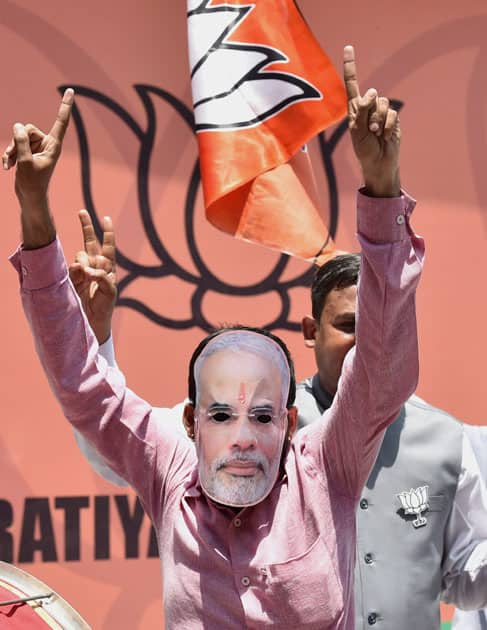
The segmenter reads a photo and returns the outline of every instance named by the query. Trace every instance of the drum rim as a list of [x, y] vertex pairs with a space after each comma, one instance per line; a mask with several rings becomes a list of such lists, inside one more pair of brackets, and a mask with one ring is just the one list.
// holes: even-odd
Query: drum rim
[[[12, 564], [0, 560], [0, 580], [5, 588], [11, 587], [16, 589], [22, 593], [27, 597], [34, 595], [52, 593], [51, 597], [42, 604], [39, 608], [49, 615], [62, 628], [67, 628], [74, 630], [92, 630], [91, 626], [87, 623], [75, 609], [54, 590], [36, 577]], [[41, 611], [32, 606], [39, 615]]]

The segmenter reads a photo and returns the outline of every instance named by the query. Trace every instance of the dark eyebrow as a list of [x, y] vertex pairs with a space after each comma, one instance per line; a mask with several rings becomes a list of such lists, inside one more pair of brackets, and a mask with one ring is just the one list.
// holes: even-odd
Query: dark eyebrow
[[209, 406], [208, 411], [211, 411], [215, 409], [231, 409], [231, 407], [230, 405], [226, 403], [214, 402]]
[[265, 410], [273, 411], [274, 407], [273, 404], [269, 403], [263, 403], [265, 404], [255, 405], [250, 408], [251, 412], [252, 411], [256, 409], [262, 410], [267, 411]]

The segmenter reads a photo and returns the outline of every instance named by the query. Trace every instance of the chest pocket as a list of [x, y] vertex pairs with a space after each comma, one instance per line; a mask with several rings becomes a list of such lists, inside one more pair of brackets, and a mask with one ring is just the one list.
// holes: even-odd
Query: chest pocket
[[[267, 576], [267, 585], [271, 595], [279, 609], [278, 614], [280, 619], [286, 620], [285, 628], [304, 629], [310, 630], [315, 629], [323, 630], [335, 628], [336, 624], [343, 612], [343, 592], [334, 568], [327, 548], [320, 536], [305, 553], [281, 563], [269, 565], [265, 568]], [[284, 627], [280, 622], [280, 628]]]

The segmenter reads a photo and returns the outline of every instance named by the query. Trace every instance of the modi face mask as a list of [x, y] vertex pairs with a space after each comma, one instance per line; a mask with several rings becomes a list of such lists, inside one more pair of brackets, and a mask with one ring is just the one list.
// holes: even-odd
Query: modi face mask
[[195, 428], [195, 439], [198, 457], [199, 479], [204, 492], [212, 499], [221, 504], [240, 508], [252, 506], [263, 500], [270, 492], [278, 478], [283, 445], [288, 425], [286, 404], [289, 390], [290, 378], [289, 368], [285, 354], [278, 344], [268, 337], [249, 331], [230, 331], [218, 335], [208, 343], [195, 363], [194, 374], [196, 385]]

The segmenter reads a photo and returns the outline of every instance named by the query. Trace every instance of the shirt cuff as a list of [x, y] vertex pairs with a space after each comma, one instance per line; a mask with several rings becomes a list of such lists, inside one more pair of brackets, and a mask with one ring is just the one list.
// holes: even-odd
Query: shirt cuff
[[99, 353], [107, 362], [110, 367], [118, 367], [115, 359], [115, 352], [113, 342], [113, 338], [111, 333], [109, 337], [105, 342], [99, 346]]
[[11, 263], [18, 272], [21, 286], [23, 290], [33, 291], [46, 288], [62, 281], [67, 276], [67, 269], [61, 243], [57, 237], [53, 242], [41, 248], [29, 250], [24, 250], [21, 244], [9, 259]]
[[370, 197], [364, 194], [361, 188], [357, 195], [357, 231], [369, 241], [377, 243], [389, 243], [409, 239], [413, 232], [410, 226], [410, 217], [417, 202], [405, 192], [401, 190], [401, 196], [389, 198]]

